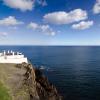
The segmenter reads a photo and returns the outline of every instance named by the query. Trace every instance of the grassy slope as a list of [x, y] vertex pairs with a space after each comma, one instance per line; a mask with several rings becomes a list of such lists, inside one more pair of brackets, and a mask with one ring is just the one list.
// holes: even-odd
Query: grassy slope
[[1, 82], [0, 83], [0, 100], [11, 100], [11, 96], [10, 98], [7, 88], [6, 90], [6, 86], [5, 88]]
[[[0, 64], [0, 83], [1, 81], [0, 86], [0, 100], [12, 100], [10, 98], [5, 98], [8, 96], [9, 97], [9, 93], [12, 99], [13, 100], [30, 100], [28, 98], [29, 96], [26, 90], [23, 85], [23, 77], [24, 79], [23, 75], [25, 72], [25, 70], [16, 68], [14, 64]], [[5, 85], [7, 88], [7, 89], [4, 87]], [[1, 84], [2, 82], [3, 84], [4, 85]], [[8, 88], [9, 91], [7, 91]]]

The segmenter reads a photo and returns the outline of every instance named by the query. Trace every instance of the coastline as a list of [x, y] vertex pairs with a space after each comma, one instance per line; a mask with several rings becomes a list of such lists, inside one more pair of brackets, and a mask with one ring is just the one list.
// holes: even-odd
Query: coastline
[[33, 64], [28, 64], [24, 63], [22, 64], [0, 64], [0, 70], [1, 68], [0, 75], [0, 80], [9, 91], [8, 92], [12, 99], [13, 100], [61, 100], [61, 97], [58, 92], [56, 88], [50, 83], [49, 82], [46, 76], [44, 76], [42, 72], [38, 69], [37, 69], [33, 66], [31, 65]]

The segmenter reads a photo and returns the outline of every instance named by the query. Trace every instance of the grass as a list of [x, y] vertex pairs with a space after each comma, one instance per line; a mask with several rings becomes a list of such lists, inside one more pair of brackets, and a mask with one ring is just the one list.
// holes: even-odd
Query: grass
[[1, 82], [0, 83], [0, 100], [11, 100], [11, 98], [6, 87], [5, 88]]
[[15, 67], [15, 64], [0, 64], [0, 83], [1, 81], [0, 86], [0, 100], [29, 100], [29, 94], [27, 90], [25, 90], [29, 88], [28, 87], [24, 87], [23, 84], [25, 78], [24, 75], [26, 73], [26, 69], [22, 69]]

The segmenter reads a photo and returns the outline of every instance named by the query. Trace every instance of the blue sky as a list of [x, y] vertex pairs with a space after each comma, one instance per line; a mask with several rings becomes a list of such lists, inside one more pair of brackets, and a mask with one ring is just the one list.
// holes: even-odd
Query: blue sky
[[0, 45], [100, 45], [100, 0], [0, 0]]

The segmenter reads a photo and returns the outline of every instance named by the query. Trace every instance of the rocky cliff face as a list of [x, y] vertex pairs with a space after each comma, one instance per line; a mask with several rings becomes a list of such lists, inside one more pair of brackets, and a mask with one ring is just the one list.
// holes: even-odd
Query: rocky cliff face
[[61, 100], [61, 97], [58, 93], [55, 87], [54, 85], [53, 87], [53, 85], [49, 83], [48, 79], [44, 76], [40, 70], [35, 68], [30, 64], [23, 63], [23, 64], [15, 66], [18, 68], [22, 68], [26, 69], [26, 73], [24, 75], [25, 79], [24, 80], [24, 86], [28, 87], [27, 89], [29, 90], [27, 90], [30, 96], [30, 100]]

